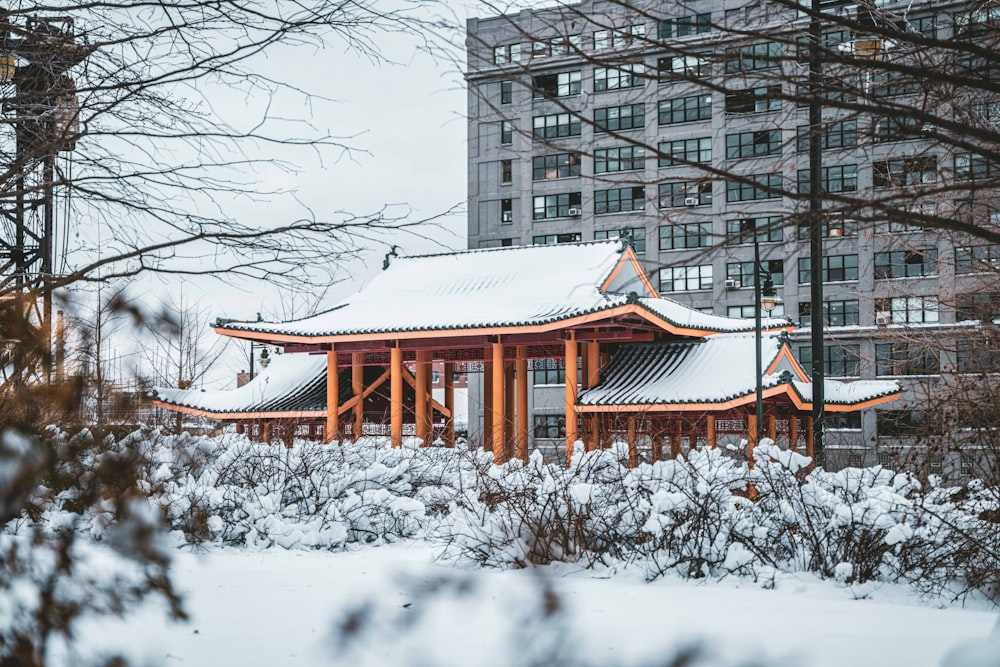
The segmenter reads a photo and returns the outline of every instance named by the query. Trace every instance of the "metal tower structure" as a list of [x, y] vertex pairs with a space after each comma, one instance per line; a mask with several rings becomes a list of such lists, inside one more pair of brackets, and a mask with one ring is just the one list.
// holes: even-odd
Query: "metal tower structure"
[[53, 353], [53, 298], [55, 219], [54, 190], [63, 180], [56, 175], [57, 155], [74, 150], [79, 133], [79, 106], [74, 82], [67, 71], [84, 60], [94, 49], [80, 42], [74, 33], [72, 18], [16, 15], [0, 11], [0, 230], [0, 387], [31, 381], [51, 380]]

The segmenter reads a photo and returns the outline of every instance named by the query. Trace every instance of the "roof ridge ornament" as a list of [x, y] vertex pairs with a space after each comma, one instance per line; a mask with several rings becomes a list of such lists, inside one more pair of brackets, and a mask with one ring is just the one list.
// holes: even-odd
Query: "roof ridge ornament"
[[634, 239], [632, 231], [628, 228], [620, 229], [618, 238], [621, 243], [619, 251], [620, 253], [624, 253], [630, 247], [634, 249]]
[[390, 257], [398, 257], [398, 246], [392, 245], [390, 251], [385, 254], [382, 266], [383, 271], [389, 268], [390, 264]]

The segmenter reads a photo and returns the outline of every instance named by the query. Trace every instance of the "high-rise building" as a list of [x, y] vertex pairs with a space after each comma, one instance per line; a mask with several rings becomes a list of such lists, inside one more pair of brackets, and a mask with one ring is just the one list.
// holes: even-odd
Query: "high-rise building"
[[[978, 241], [905, 225], [906, 216], [937, 211], [972, 199], [936, 185], [983, 177], [991, 167], [979, 156], [927, 138], [930, 124], [872, 111], [927, 94], [914, 76], [867, 64], [892, 60], [895, 43], [880, 36], [880, 24], [914, 34], [911, 57], [922, 42], [973, 35], [971, 26], [998, 18], [965, 2], [855, 2], [823, 0], [822, 45], [841, 84], [824, 78], [823, 132], [821, 182], [827, 211], [822, 266], [824, 293], [822, 309], [810, 303], [809, 164], [808, 34], [811, 19], [788, 1], [707, 0], [651, 1], [586, 0], [582, 3], [469, 20], [467, 27], [469, 247], [588, 241], [628, 233], [660, 295], [717, 315], [754, 317], [753, 232], [758, 236], [762, 260], [783, 302], [778, 311], [799, 324], [792, 343], [805, 367], [811, 364], [809, 326], [821, 311], [826, 325], [825, 370], [828, 377], [900, 377], [913, 387], [900, 405], [827, 419], [830, 465], [885, 463], [904, 441], [899, 434], [920, 419], [922, 393], [939, 373], [972, 368], [962, 357], [961, 322], [1000, 301], [995, 292], [983, 292], [976, 262], [1000, 257], [1000, 252]], [[558, 424], [547, 416], [547, 385], [560, 383], [560, 369], [535, 369], [535, 436], [556, 435]], [[996, 103], [972, 98], [927, 111], [961, 119], [979, 107], [995, 114]], [[906, 333], [918, 329], [956, 340], [949, 348], [921, 347]], [[868, 199], [882, 203], [881, 209], [858, 209]], [[949, 465], [932, 455], [931, 470]], [[857, 29], [866, 19], [872, 34]]]

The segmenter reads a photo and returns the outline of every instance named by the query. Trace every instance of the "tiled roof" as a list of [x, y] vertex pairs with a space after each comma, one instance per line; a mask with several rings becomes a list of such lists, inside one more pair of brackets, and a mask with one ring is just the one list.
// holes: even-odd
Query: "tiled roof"
[[[701, 312], [690, 308], [668, 298], [640, 298], [638, 302], [657, 316], [681, 328], [685, 328], [716, 332], [752, 332], [755, 328], [755, 323], [753, 319], [730, 318]], [[784, 318], [762, 318], [762, 330], [792, 327], [792, 323]]]
[[[692, 341], [623, 345], [601, 373], [601, 381], [598, 386], [580, 393], [578, 403], [582, 406], [630, 406], [684, 404], [716, 404], [754, 395], [756, 390], [755, 375], [755, 338], [753, 334], [736, 333], [712, 336]], [[854, 405], [900, 392], [895, 382], [874, 381], [845, 383], [827, 380], [825, 384], [825, 402], [829, 404]], [[762, 357], [764, 370], [772, 364], [786, 345], [781, 336], [772, 334], [762, 337]], [[790, 384], [805, 403], [811, 401], [811, 384], [794, 378]], [[767, 389], [784, 383], [779, 373], [762, 377], [762, 388]]]
[[327, 362], [326, 355], [294, 354], [272, 355], [272, 362], [248, 383], [233, 390], [184, 390], [169, 388], [154, 388], [155, 399], [165, 404], [189, 408], [207, 413], [218, 414], [252, 412], [281, 412], [326, 411], [326, 388]]

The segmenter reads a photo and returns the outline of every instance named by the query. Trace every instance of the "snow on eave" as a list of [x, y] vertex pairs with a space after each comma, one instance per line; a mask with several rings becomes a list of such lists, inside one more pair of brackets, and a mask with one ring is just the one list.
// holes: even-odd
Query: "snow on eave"
[[[679, 328], [719, 333], [738, 333], [753, 332], [756, 327], [755, 319], [733, 318], [700, 312], [671, 299], [662, 296], [658, 298], [638, 298], [638, 304], [654, 315]], [[768, 318], [761, 319], [762, 331], [788, 330], [795, 326], [788, 318]]]

